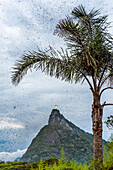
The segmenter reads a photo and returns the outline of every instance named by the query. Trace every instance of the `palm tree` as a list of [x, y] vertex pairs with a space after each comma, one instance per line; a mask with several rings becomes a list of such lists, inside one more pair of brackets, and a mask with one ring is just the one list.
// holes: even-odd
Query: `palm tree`
[[[100, 10], [92, 9], [88, 14], [84, 8], [81, 4], [80, 6], [74, 8], [72, 12], [72, 17], [67, 17], [59, 22], [56, 27], [54, 33], [63, 38], [67, 45], [67, 49], [63, 50], [61, 47], [61, 51], [55, 50], [51, 47], [47, 50], [40, 50], [39, 48], [37, 52], [30, 52], [27, 54], [22, 56], [21, 60], [18, 60], [13, 68], [12, 77], [12, 83], [17, 86], [18, 84], [29, 69], [33, 69], [40, 70], [48, 75], [52, 77], [53, 76], [62, 80], [69, 82], [73, 82], [75, 83], [87, 81], [88, 84], [93, 96], [92, 112], [93, 132], [94, 139], [93, 142], [93, 147], [94, 159], [101, 157], [102, 162], [102, 127], [103, 107], [109, 105], [109, 103], [100, 104], [100, 100], [103, 92], [108, 89], [113, 89], [113, 57], [112, 53], [113, 47], [113, 40], [112, 36], [108, 32], [109, 24], [107, 21], [107, 16], [100, 16]], [[104, 83], [107, 82], [107, 86], [103, 88]]]

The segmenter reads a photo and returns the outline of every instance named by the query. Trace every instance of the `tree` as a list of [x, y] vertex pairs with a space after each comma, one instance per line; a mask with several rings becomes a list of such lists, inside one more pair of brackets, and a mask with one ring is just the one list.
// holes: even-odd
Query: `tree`
[[[100, 100], [103, 92], [109, 89], [113, 89], [113, 57], [112, 53], [113, 47], [113, 39], [111, 35], [108, 30], [110, 23], [107, 22], [107, 16], [100, 16], [100, 10], [92, 9], [88, 14], [84, 8], [81, 4], [80, 6], [74, 8], [72, 12], [72, 17], [67, 17], [59, 22], [56, 27], [54, 34], [55, 34], [63, 38], [67, 45], [67, 49], [61, 49], [61, 51], [55, 50], [51, 47], [47, 50], [40, 50], [39, 48], [37, 52], [30, 52], [27, 54], [22, 56], [21, 60], [18, 60], [13, 68], [12, 77], [12, 83], [17, 86], [25, 74], [27, 74], [28, 69], [32, 69], [41, 70], [48, 75], [52, 77], [53, 76], [62, 80], [69, 82], [75, 82], [75, 83], [87, 81], [88, 84], [93, 96], [92, 112], [93, 132], [94, 139], [93, 145], [94, 159], [101, 157], [102, 159], [102, 125], [103, 107], [109, 105], [105, 103], [101, 105]], [[107, 87], [102, 87], [107, 81]]]
[[60, 158], [59, 156], [60, 161], [65, 162], [66, 162], [66, 156], [64, 150], [64, 148], [61, 148]]

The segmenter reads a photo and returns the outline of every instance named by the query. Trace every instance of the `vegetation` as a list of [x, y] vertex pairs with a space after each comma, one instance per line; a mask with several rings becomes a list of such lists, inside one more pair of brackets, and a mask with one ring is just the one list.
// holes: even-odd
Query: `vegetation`
[[[32, 68], [37, 70], [39, 69], [48, 75], [53, 76], [62, 80], [69, 82], [75, 82], [75, 83], [87, 81], [87, 82], [92, 93], [93, 99], [92, 111], [93, 133], [93, 153], [94, 159], [100, 158], [101, 162], [103, 161], [102, 156], [102, 128], [103, 106], [113, 105], [109, 103], [100, 104], [100, 99], [104, 91], [109, 89], [113, 89], [112, 84], [113, 86], [113, 56], [112, 52], [113, 48], [113, 39], [109, 32], [108, 33], [109, 24], [107, 21], [107, 16], [100, 16], [100, 11], [93, 9], [87, 13], [84, 7], [81, 5], [74, 8], [72, 12], [72, 17], [68, 17], [60, 21], [57, 25], [54, 33], [63, 38], [67, 45], [69, 51], [61, 49], [61, 52], [54, 50], [51, 46], [49, 50], [40, 50], [40, 49], [36, 52], [30, 52], [29, 54], [25, 55], [19, 60], [16, 63], [14, 69], [13, 67], [12, 82], [15, 86], [19, 83], [28, 70]], [[103, 88], [103, 86], [107, 80], [108, 86]]]
[[113, 115], [111, 115], [107, 117], [107, 121], [105, 121], [106, 124], [109, 129], [113, 129]]
[[111, 135], [111, 138], [106, 147], [105, 146], [104, 157], [104, 167], [108, 168], [106, 167], [108, 167], [112, 170], [113, 168], [113, 139]]
[[[112, 170], [113, 168], [113, 139], [106, 145], [108, 146], [104, 148], [103, 164], [101, 164], [99, 159], [97, 160], [92, 160], [88, 166], [85, 161], [83, 165], [82, 165], [77, 162], [73, 161], [70, 161], [66, 160], [65, 154], [63, 148], [61, 151], [60, 159], [52, 158], [48, 159], [44, 161], [42, 159], [38, 162], [33, 163], [29, 163], [25, 161], [17, 161], [11, 162], [9, 161], [6, 163], [2, 161], [0, 163], [0, 169], [3, 170], [93, 170], [95, 166], [98, 170]], [[98, 160], [98, 165], [97, 163]]]
[[3, 170], [87, 170], [92, 166], [88, 166], [85, 162], [84, 165], [79, 164], [76, 162], [67, 161], [63, 162], [62, 161], [57, 159], [51, 158], [51, 159], [44, 161], [36, 162], [34, 163], [21, 165], [22, 162], [12, 162], [8, 163], [0, 164], [0, 169]]
[[33, 140], [26, 152], [21, 159], [22, 161], [35, 162], [40, 160], [42, 156], [43, 160], [51, 158], [51, 157], [58, 158], [60, 157], [60, 154], [61, 148], [64, 148], [64, 151], [67, 159], [70, 160], [75, 160], [79, 162], [79, 163], [83, 163], [86, 159], [87, 163], [88, 161], [93, 155], [93, 140], [91, 140], [87, 137], [90, 136], [90, 135], [84, 132], [84, 134], [80, 133], [75, 132], [77, 131], [72, 131], [63, 126], [58, 124], [53, 124], [55, 125], [49, 125], [45, 126]]

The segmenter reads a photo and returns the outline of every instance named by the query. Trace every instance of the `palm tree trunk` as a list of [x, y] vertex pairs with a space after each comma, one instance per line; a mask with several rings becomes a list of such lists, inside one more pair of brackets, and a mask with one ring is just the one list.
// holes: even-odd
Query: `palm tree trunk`
[[102, 145], [102, 121], [103, 109], [100, 103], [100, 98], [99, 94], [95, 94], [97, 95], [94, 95], [94, 99], [92, 107], [92, 114], [93, 130], [93, 158], [96, 159], [100, 158], [100, 161], [102, 164], [103, 160]]

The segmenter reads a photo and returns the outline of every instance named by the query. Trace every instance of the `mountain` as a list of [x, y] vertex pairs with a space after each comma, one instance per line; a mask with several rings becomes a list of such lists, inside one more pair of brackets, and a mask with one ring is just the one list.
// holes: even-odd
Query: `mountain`
[[20, 158], [22, 157], [18, 157], [13, 161], [20, 161]]
[[[40, 161], [41, 157], [44, 160], [50, 158], [58, 158], [60, 157], [62, 148], [64, 149], [64, 151], [66, 159], [74, 161], [76, 160], [77, 161], [80, 163], [84, 163], [85, 160], [87, 162], [92, 158], [93, 154], [93, 135], [82, 130], [78, 127], [66, 119], [57, 109], [53, 109], [49, 118], [48, 125], [44, 126], [33, 140], [31, 144], [28, 148], [26, 152], [22, 157], [20, 160], [22, 161], [26, 161], [33, 162]], [[107, 141], [103, 140], [103, 143], [106, 144], [106, 142]]]

